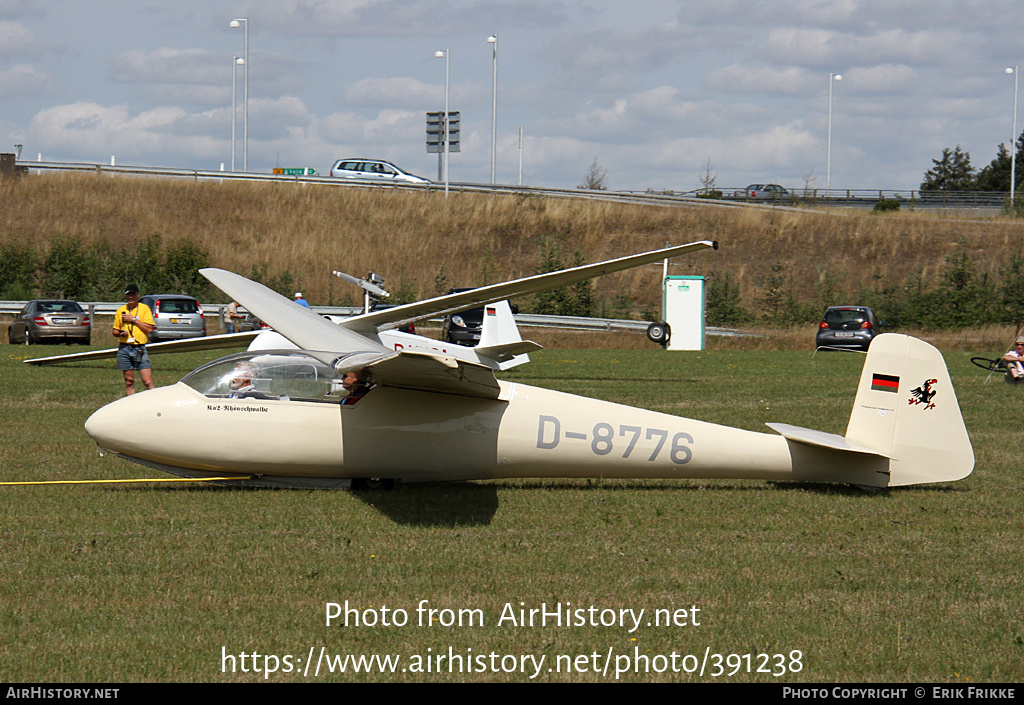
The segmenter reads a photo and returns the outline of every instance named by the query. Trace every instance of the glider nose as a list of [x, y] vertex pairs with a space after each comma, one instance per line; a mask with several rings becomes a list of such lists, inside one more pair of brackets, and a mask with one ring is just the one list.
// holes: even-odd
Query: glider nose
[[134, 451], [147, 441], [153, 430], [148, 420], [160, 415], [158, 407], [162, 391], [170, 388], [165, 387], [138, 393], [121, 398], [102, 407], [93, 413], [85, 423], [85, 431], [97, 444], [103, 450], [134, 455]]
[[93, 413], [85, 423], [85, 431], [103, 450], [118, 451], [117, 443], [118, 435], [129, 432], [130, 426], [125, 420], [130, 419], [132, 397], [126, 397], [102, 407]]

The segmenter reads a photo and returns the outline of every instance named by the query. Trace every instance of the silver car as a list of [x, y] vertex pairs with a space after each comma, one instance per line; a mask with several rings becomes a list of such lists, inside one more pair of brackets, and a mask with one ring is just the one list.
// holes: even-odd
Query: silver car
[[330, 172], [332, 177], [345, 178], [373, 181], [411, 183], [430, 183], [429, 180], [404, 171], [387, 161], [362, 159], [345, 159], [336, 161]]
[[156, 328], [148, 337], [150, 342], [207, 336], [205, 317], [197, 299], [184, 295], [160, 294], [141, 297], [140, 302], [147, 305], [153, 313]]
[[784, 200], [789, 198], [790, 194], [786, 189], [777, 184], [750, 184], [742, 191], [734, 192], [734, 197], [740, 198], [755, 199]]
[[91, 320], [89, 315], [77, 302], [70, 300], [33, 300], [28, 302], [9, 326], [8, 331], [9, 344], [34, 344], [42, 342], [75, 342], [89, 346], [91, 339]]

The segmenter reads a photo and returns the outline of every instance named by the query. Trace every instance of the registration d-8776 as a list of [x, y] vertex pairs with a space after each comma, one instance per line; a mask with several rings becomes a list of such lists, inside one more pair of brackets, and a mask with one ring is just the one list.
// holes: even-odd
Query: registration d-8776
[[688, 433], [678, 432], [673, 434], [665, 429], [624, 424], [613, 425], [607, 422], [598, 422], [588, 429], [575, 428], [563, 430], [559, 417], [541, 414], [538, 418], [537, 449], [554, 449], [564, 442], [576, 444], [580, 447], [589, 446], [591, 452], [598, 456], [616, 455], [622, 458], [629, 458], [636, 454], [652, 463], [662, 457], [668, 457], [673, 464], [681, 465], [691, 461], [694, 438]]

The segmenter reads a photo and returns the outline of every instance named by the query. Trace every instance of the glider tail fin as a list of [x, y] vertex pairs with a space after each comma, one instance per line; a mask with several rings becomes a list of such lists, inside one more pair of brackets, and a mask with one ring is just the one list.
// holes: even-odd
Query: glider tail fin
[[476, 350], [480, 356], [495, 359], [499, 369], [504, 370], [530, 361], [527, 353], [541, 349], [538, 344], [522, 339], [510, 306], [507, 300], [501, 300], [484, 306], [484, 315], [481, 328], [481, 338]]
[[520, 333], [516, 324], [509, 304], [507, 300], [502, 300], [484, 306], [484, 314], [481, 330], [481, 336], [479, 347], [489, 347], [507, 343], [518, 342], [522, 340]]
[[974, 454], [945, 363], [940, 352], [929, 344], [912, 337], [885, 333], [872, 340], [862, 372], [853, 409], [845, 437], [849, 442], [871, 447], [890, 459], [889, 486], [961, 480], [973, 471]]

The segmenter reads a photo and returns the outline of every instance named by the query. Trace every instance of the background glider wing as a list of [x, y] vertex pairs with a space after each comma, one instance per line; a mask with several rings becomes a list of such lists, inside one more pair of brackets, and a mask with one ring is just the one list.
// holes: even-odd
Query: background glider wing
[[[171, 353], [218, 349], [247, 346], [261, 331], [246, 332], [159, 342], [147, 344], [147, 352], [151, 355], [162, 353]], [[101, 350], [23, 360], [25, 364], [42, 365], [69, 362], [108, 359], [116, 359], [117, 347]]]
[[378, 330], [399, 327], [428, 317], [439, 316], [481, 306], [501, 300], [526, 295], [557, 288], [602, 275], [708, 248], [717, 249], [717, 242], [705, 240], [624, 257], [492, 285], [355, 316], [340, 322], [339, 326], [367, 335], [375, 335]]
[[222, 291], [241, 304], [254, 315], [302, 349], [341, 352], [392, 352], [383, 345], [337, 324], [295, 303], [266, 287], [229, 271], [213, 268], [200, 269], [201, 274]]

